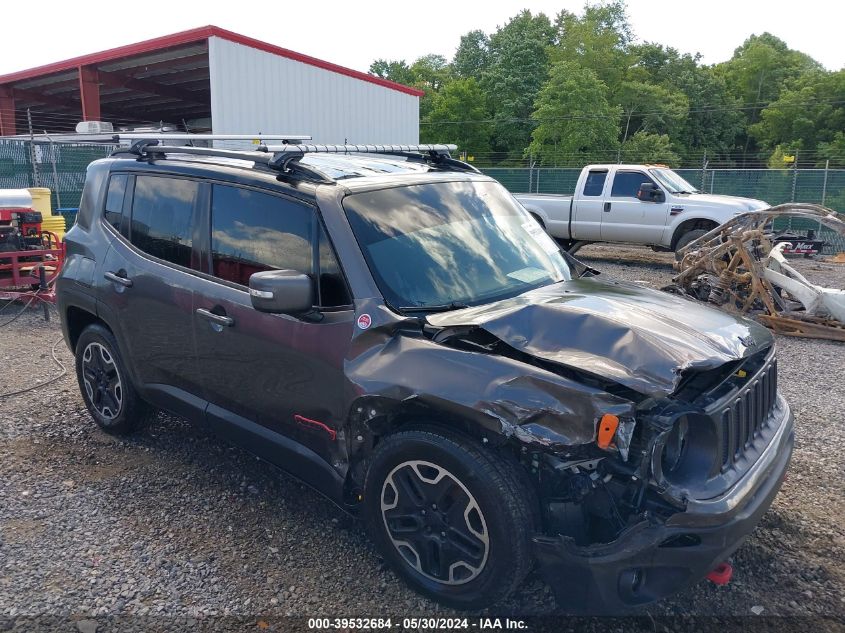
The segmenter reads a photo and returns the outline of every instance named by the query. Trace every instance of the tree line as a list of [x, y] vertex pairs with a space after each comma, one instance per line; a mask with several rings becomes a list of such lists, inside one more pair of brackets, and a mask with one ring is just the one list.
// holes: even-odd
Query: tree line
[[709, 165], [777, 168], [845, 165], [845, 68], [833, 72], [772, 34], [751, 35], [726, 62], [704, 65], [699, 54], [687, 54], [655, 42], [638, 42], [632, 30], [623, 0], [586, 5], [579, 15], [564, 9], [554, 18], [524, 10], [491, 34], [476, 29], [462, 36], [452, 60], [431, 53], [413, 61], [378, 59], [369, 67], [372, 74], [424, 90], [420, 103], [420, 142], [454, 142], [478, 163], [493, 165], [526, 165], [526, 158], [544, 166], [580, 166], [589, 162], [658, 162], [678, 166]]

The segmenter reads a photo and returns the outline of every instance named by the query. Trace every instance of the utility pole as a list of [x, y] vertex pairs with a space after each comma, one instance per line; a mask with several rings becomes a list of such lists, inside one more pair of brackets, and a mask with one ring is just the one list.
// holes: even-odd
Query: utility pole
[[796, 197], [797, 182], [798, 170], [798, 150], [796, 150], [794, 156], [793, 171], [792, 192], [791, 201], [795, 203]]
[[703, 155], [702, 163], [701, 186], [701, 191], [705, 190], [706, 182], [706, 172], [708, 164], [707, 157], [707, 152], [705, 148]]
[[33, 187], [40, 187], [40, 174], [37, 165], [35, 148], [34, 143], [34, 135], [32, 123], [31, 112], [29, 108], [27, 108], [27, 116], [30, 139], [30, 156], [33, 174]]

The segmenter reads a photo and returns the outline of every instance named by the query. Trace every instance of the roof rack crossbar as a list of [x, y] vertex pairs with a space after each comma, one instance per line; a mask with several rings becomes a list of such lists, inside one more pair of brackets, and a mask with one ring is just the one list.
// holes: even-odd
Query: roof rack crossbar
[[320, 145], [298, 144], [296, 145], [270, 145], [262, 147], [262, 151], [273, 152], [274, 156], [269, 165], [283, 171], [288, 169], [292, 163], [311, 153], [323, 153], [346, 154], [354, 153], [394, 155], [450, 167], [454, 169], [477, 172], [478, 170], [470, 165], [451, 158], [450, 152], [457, 150], [457, 145], [447, 144], [373, 145], [346, 144], [342, 145]]
[[474, 173], [482, 173], [477, 168], [470, 164], [460, 160], [454, 159], [447, 153], [439, 154], [432, 156], [428, 156], [417, 153], [396, 153], [390, 155], [401, 156], [413, 161], [422, 163], [433, 164], [440, 167], [447, 167], [456, 171], [462, 171]]
[[179, 141], [213, 141], [217, 140], [226, 141], [257, 141], [261, 143], [265, 141], [279, 141], [286, 144], [293, 144], [313, 139], [310, 135], [283, 134], [264, 134], [260, 133], [246, 134], [228, 134], [178, 133], [149, 131], [147, 132], [125, 132], [106, 133], [102, 135], [114, 141], [127, 140], [156, 139]]
[[135, 142], [128, 148], [116, 149], [111, 155], [128, 154], [140, 157], [147, 155], [183, 154], [229, 158], [249, 161], [266, 165], [269, 163], [271, 156], [257, 151], [233, 150], [187, 146], [170, 146], [160, 145], [158, 139], [143, 139]]

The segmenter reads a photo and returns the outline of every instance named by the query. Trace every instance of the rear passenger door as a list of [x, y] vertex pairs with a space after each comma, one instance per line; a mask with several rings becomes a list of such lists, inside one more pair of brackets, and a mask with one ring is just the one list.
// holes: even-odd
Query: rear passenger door
[[617, 170], [614, 175], [609, 194], [605, 201], [601, 227], [601, 241], [624, 242], [643, 244], [660, 244], [668, 216], [668, 204], [664, 202], [641, 201], [636, 197], [642, 183], [650, 183], [660, 187], [651, 177], [641, 170]]
[[110, 177], [104, 219], [119, 235], [111, 244], [103, 265], [104, 276], [99, 282], [100, 311], [115, 330], [138, 387], [158, 404], [186, 416], [195, 418], [204, 405], [196, 396], [202, 391], [196, 366], [192, 333], [193, 323], [193, 281], [197, 278], [191, 270], [196, 229], [199, 185], [193, 180], [162, 175], [133, 175], [113, 173]]
[[[282, 436], [296, 440], [330, 463], [343, 445], [337, 434], [347, 414], [343, 409], [345, 398], [344, 360], [352, 336], [353, 310], [345, 281], [315, 208], [302, 202], [265, 191], [226, 184], [208, 185], [211, 204], [207, 207], [204, 263], [207, 269], [197, 294], [194, 318], [194, 331], [208, 406], [207, 417], [214, 428], [281, 466], [290, 466], [268, 438]], [[319, 312], [308, 318], [258, 312], [252, 306], [248, 291], [249, 278], [252, 273], [276, 269], [290, 269], [311, 275], [317, 290]]]
[[588, 172], [581, 191], [575, 193], [574, 212], [572, 227], [572, 238], [576, 240], [601, 240], [601, 227], [603, 212], [604, 194], [608, 173], [608, 169], [593, 169]]

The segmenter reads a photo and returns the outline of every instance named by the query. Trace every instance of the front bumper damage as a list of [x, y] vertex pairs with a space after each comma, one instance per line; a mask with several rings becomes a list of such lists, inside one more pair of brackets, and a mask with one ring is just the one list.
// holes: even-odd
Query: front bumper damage
[[774, 436], [755, 464], [722, 496], [704, 500], [689, 500], [685, 511], [673, 515], [664, 522], [644, 520], [629, 528], [611, 542], [580, 546], [567, 536], [537, 536], [534, 540], [536, 557], [540, 565], [540, 573], [553, 590], [561, 606], [592, 614], [615, 613], [665, 597], [698, 581], [733, 553], [753, 530], [770, 506], [784, 479], [794, 444], [794, 418], [786, 401], [779, 397], [776, 413], [779, 417]]

